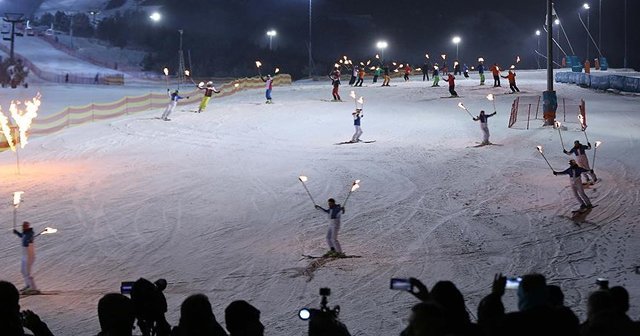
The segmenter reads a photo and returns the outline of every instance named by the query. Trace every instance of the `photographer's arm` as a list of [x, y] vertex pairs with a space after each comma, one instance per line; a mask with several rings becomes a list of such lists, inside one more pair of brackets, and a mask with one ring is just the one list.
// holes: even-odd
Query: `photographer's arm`
[[24, 318], [23, 323], [24, 327], [28, 329], [32, 332], [34, 336], [53, 336], [53, 333], [49, 329], [46, 323], [41, 320], [38, 315], [29, 310], [22, 311]]
[[429, 292], [426, 286], [419, 280], [415, 278], [409, 278], [409, 280], [412, 286], [412, 290], [409, 292], [412, 294], [417, 298], [423, 302], [428, 300], [429, 298]]

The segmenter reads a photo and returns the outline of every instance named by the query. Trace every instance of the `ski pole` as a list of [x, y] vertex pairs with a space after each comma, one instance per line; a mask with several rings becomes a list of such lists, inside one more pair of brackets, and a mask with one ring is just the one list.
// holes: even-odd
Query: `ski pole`
[[302, 184], [308, 195], [312, 201], [315, 207], [317, 204], [313, 198], [305, 183], [308, 179], [306, 176], [299, 176], [299, 180]]
[[345, 207], [348, 200], [353, 191], [357, 190], [360, 186], [359, 187], [360, 180], [356, 180], [352, 182], [352, 185], [350, 190], [342, 205], [343, 209]]
[[494, 112], [498, 112], [497, 111], [495, 103], [495, 96], [492, 94], [488, 94], [486, 98], [491, 101], [492, 101], [494, 109]]
[[559, 121], [555, 121], [554, 125], [558, 131], [561, 143], [564, 152], [565, 150], [566, 152], [566, 148], [565, 148], [561, 133], [561, 123]]
[[468, 110], [461, 101], [458, 105], [458, 107], [464, 110], [473, 118], [475, 118]]
[[581, 128], [585, 136], [587, 143], [589, 143], [588, 137], [586, 131], [587, 126], [585, 122], [584, 118], [582, 114], [579, 114], [578, 117], [579, 120], [581, 125]]
[[554, 171], [554, 170], [547, 159], [543, 153], [543, 147], [539, 145], [540, 146], [536, 146], [536, 147], [538, 151], [542, 156], [552, 171]]
[[592, 163], [592, 170], [596, 169], [595, 168], [596, 156], [597, 149], [602, 143], [601, 141], [597, 141], [595, 142], [594, 153]]

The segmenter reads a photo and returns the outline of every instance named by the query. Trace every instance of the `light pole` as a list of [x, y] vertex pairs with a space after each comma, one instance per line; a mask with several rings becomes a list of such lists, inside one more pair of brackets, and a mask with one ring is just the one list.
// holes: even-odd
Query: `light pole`
[[388, 43], [385, 41], [379, 41], [378, 43], [377, 41], [376, 47], [381, 50], [381, 61], [384, 65], [384, 50], [388, 47]]
[[3, 20], [11, 24], [11, 31], [10, 36], [11, 34], [10, 42], [11, 40], [10, 49], [10, 60], [12, 60], [13, 62], [14, 56], [14, 52], [15, 30], [15, 24], [17, 23], [24, 22], [24, 14], [20, 13], [5, 13], [4, 16]]
[[273, 37], [277, 35], [277, 33], [276, 31], [272, 29], [273, 30], [267, 31], [267, 35], [269, 38], [269, 48], [271, 52], [272, 50], [272, 43]]
[[547, 0], [546, 7], [546, 18], [547, 40], [547, 90], [543, 92], [543, 117], [545, 121], [544, 125], [549, 126], [555, 124], [556, 113], [558, 104], [556, 92], [554, 91], [553, 82], [553, 40], [552, 42], [553, 26], [552, 21], [553, 7], [552, 0]]
[[624, 63], [623, 67], [627, 69], [627, 60], [628, 42], [628, 38], [627, 40], [628, 34], [628, 29], [627, 19], [628, 21], [627, 14], [627, 0], [625, 0], [624, 5], [624, 31], [625, 29], [624, 38]]
[[312, 0], [309, 0], [308, 15], [309, 13], [309, 32], [308, 53], [308, 59], [309, 77], [311, 78], [313, 73], [313, 69], [312, 48]]
[[536, 58], [538, 69], [540, 69], [540, 62], [539, 58], [540, 48], [540, 40], [541, 32], [540, 30], [536, 30], [535, 34], [537, 38]]
[[586, 59], [589, 60], [590, 60], [589, 52], [590, 42], [590, 6], [588, 3], [584, 3], [583, 6], [583, 8], [587, 10], [587, 44]]
[[598, 11], [599, 19], [598, 28], [599, 26], [598, 39], [598, 47], [602, 50], [601, 34], [602, 32], [602, 0], [599, 0], [599, 7]]
[[456, 60], [460, 61], [459, 60], [459, 55], [458, 53], [459, 49], [459, 43], [461, 42], [461, 38], [458, 36], [454, 36], [456, 37], [453, 37], [452, 41], [456, 46]]

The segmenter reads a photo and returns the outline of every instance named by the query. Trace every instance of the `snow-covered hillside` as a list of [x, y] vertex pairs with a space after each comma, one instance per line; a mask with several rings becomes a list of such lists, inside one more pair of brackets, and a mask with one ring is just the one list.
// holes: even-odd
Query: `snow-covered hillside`
[[[597, 206], [581, 223], [569, 219], [576, 206], [565, 176], [554, 177], [534, 147], [541, 144], [554, 169], [566, 168], [569, 157], [563, 155], [557, 132], [534, 121], [530, 130], [506, 128], [513, 96], [504, 94], [507, 88], [478, 87], [477, 79], [460, 80], [458, 90], [464, 99], [440, 99], [448, 94], [445, 87], [433, 88], [416, 77], [407, 84], [396, 79], [388, 89], [370, 84], [355, 91], [365, 99], [362, 139], [378, 141], [370, 144], [333, 145], [351, 137], [353, 101], [348, 101], [348, 86], [341, 90], [346, 103], [330, 103], [330, 83], [308, 82], [273, 89], [274, 105], [263, 105], [263, 91], [255, 90], [212, 101], [205, 114], [189, 113], [195, 106], [180, 106], [169, 123], [157, 119], [160, 110], [68, 129], [53, 136], [34, 139], [20, 154], [22, 175], [15, 175], [15, 156], [10, 152], [0, 153], [0, 195], [8, 202], [0, 211], [7, 230], [0, 237], [0, 275], [21, 287], [19, 241], [9, 232], [12, 209], [8, 204], [13, 190], [26, 191], [18, 220], [30, 220], [38, 229], [48, 225], [59, 229], [59, 234], [38, 238], [35, 278], [42, 290], [57, 294], [22, 298], [23, 309], [33, 309], [60, 335], [95, 334], [99, 329], [95, 305], [103, 293], [118, 291], [120, 282], [140, 277], [168, 279], [169, 323], [177, 324], [180, 302], [190, 294], [201, 292], [209, 296], [220, 321], [227, 303], [244, 298], [262, 310], [262, 317], [269, 335], [301, 335], [307, 326], [295, 316], [299, 307], [319, 305], [318, 288], [331, 287], [330, 304], [341, 304], [341, 316], [354, 335], [394, 335], [402, 329], [414, 300], [409, 294], [388, 290], [388, 278], [415, 276], [431, 286], [438, 280], [452, 279], [466, 296], [468, 308], [474, 313], [480, 298], [489, 292], [494, 272], [515, 275], [539, 271], [564, 289], [567, 303], [584, 317], [587, 296], [598, 276], [627, 287], [632, 295], [631, 317], [640, 315], [640, 275], [633, 273], [640, 257], [639, 130], [638, 97], [593, 92], [571, 85], [558, 85], [559, 97], [585, 98], [589, 117], [588, 139], [604, 141], [598, 152], [596, 171], [602, 182], [586, 191]], [[326, 216], [316, 210], [297, 179], [300, 173], [309, 176], [308, 188], [319, 202], [335, 196], [342, 203], [352, 179], [362, 179], [361, 187], [350, 199], [339, 238], [346, 252], [363, 258], [332, 261], [316, 269], [300, 255], [325, 253]], [[481, 139], [479, 125], [455, 105], [461, 100], [475, 114], [481, 109], [493, 110], [486, 94], [496, 93], [498, 115], [490, 120], [492, 141], [502, 145], [467, 149]], [[75, 86], [73, 95], [42, 84], [43, 110], [52, 96], [78, 106], [80, 97], [92, 94], [94, 87]], [[537, 95], [545, 89], [544, 72], [521, 71], [518, 75], [522, 96]], [[563, 133], [567, 147], [574, 139], [585, 140], [576, 124]], [[509, 293], [507, 309], [515, 310], [515, 293]]]

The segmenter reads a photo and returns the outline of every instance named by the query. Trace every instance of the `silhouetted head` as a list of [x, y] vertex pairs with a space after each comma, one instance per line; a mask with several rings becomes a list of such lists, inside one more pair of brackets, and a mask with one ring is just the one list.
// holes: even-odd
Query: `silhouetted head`
[[25, 221], [22, 223], [22, 227], [23, 231], [27, 230], [31, 228], [30, 223], [31, 222]]
[[483, 110], [481, 110], [480, 113], [481, 116], [485, 115], [485, 111]]
[[5, 281], [0, 281], [0, 330], [3, 330], [3, 336], [5, 332], [9, 335], [23, 335], [23, 330], [20, 316], [19, 293], [16, 287], [12, 283]]
[[440, 281], [435, 284], [430, 293], [430, 297], [442, 307], [443, 307], [448, 319], [448, 320], [462, 322], [469, 322], [469, 317], [466, 308], [463, 295], [451, 281]]
[[196, 294], [190, 296], [182, 302], [181, 309], [180, 308], [181, 314], [179, 324], [179, 329], [182, 335], [218, 335], [218, 331], [223, 329], [216, 320], [209, 299], [204, 294]]
[[230, 336], [264, 336], [264, 327], [260, 320], [260, 311], [246, 301], [239, 300], [231, 303], [225, 310], [225, 319], [226, 327], [230, 334]]
[[610, 287], [609, 291], [613, 301], [614, 309], [619, 313], [626, 314], [629, 309], [629, 293], [624, 287], [620, 286], [615, 286], [611, 288]]
[[335, 203], [335, 199], [331, 198], [329, 198], [327, 202], [328, 202], [329, 207], [331, 207], [335, 206], [336, 202]]
[[556, 285], [548, 285], [547, 288], [549, 305], [553, 307], [560, 307], [564, 306], [564, 295], [560, 287]]
[[109, 335], [131, 335], [132, 333], [135, 320], [134, 308], [131, 299], [119, 293], [110, 293], [103, 296], [98, 303], [98, 313], [99, 321], [102, 333]]
[[609, 291], [602, 290], [598, 290], [590, 294], [588, 299], [587, 310], [587, 318], [592, 319], [598, 314], [605, 312], [612, 311], [614, 307], [613, 298]]
[[422, 302], [413, 306], [411, 315], [409, 319], [409, 324], [406, 330], [408, 336], [437, 335], [443, 335], [445, 328], [445, 313], [442, 307], [435, 302]]
[[538, 274], [528, 274], [523, 277], [517, 292], [518, 296], [518, 306], [520, 311], [523, 311], [539, 307], [548, 305], [548, 294], [545, 276]]

